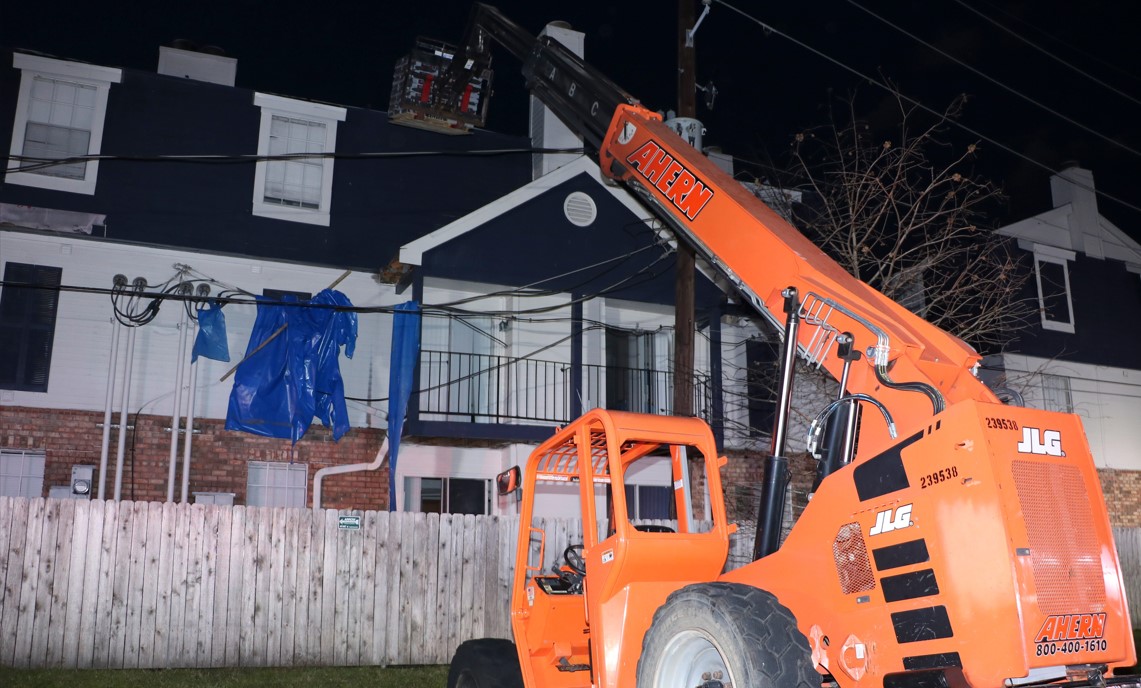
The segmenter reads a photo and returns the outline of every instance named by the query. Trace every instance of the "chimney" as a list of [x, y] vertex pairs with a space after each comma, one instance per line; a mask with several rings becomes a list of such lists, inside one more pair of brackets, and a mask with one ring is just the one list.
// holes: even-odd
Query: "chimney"
[[157, 72], [161, 74], [229, 86], [235, 86], [237, 62], [236, 58], [226, 57], [223, 50], [215, 46], [199, 46], [193, 42], [185, 39], [176, 39], [173, 43], [173, 47], [161, 46]]
[[[582, 138], [577, 136], [550, 110], [533, 95], [530, 98], [530, 130], [532, 146], [536, 148], [579, 148], [583, 146]], [[561, 43], [580, 58], [584, 57], [584, 33], [573, 30], [566, 22], [556, 21], [547, 25], [539, 36], [550, 36]], [[534, 180], [569, 163], [581, 156], [577, 154], [534, 154], [532, 158]]]
[[1071, 250], [1084, 253], [1090, 257], [1104, 259], [1104, 253], [1101, 238], [1100, 222], [1093, 176], [1092, 172], [1074, 165], [1066, 168], [1050, 179], [1053, 203], [1055, 209], [1068, 204], [1072, 207], [1068, 219]]

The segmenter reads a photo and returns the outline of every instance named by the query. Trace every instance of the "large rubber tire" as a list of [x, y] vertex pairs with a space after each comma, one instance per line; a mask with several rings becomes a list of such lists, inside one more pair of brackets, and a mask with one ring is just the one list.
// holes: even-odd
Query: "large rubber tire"
[[447, 688], [524, 688], [516, 647], [511, 641], [497, 638], [485, 638], [466, 641], [458, 647], [452, 659], [447, 680]]
[[637, 668], [637, 688], [693, 688], [698, 685], [717, 688], [821, 688], [821, 675], [814, 669], [807, 640], [798, 629], [794, 615], [769, 592], [745, 585], [725, 583], [692, 584], [671, 594], [655, 614], [645, 637]]

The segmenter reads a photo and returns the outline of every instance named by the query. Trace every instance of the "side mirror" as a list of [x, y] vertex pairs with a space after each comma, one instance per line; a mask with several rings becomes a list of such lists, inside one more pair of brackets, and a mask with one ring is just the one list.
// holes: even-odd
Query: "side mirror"
[[508, 495], [514, 492], [520, 488], [521, 480], [521, 470], [518, 465], [513, 467], [497, 475], [496, 480], [498, 494], [502, 496]]

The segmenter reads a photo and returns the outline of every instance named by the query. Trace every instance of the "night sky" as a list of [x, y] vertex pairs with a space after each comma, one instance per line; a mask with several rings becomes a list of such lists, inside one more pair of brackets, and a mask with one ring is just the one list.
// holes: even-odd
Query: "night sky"
[[[1141, 208], [1141, 98], [1141, 49], [1134, 3], [1117, 0], [930, 0], [926, 1], [860, 0], [861, 5], [980, 71], [1097, 133], [1092, 133], [1032, 105], [923, 46], [844, 0], [782, 3], [727, 0], [736, 7], [866, 75], [893, 80], [904, 93], [939, 111], [959, 92], [972, 96], [962, 123], [1056, 171], [1074, 162], [1093, 170], [1098, 189]], [[370, 3], [230, 0], [172, 4], [128, 0], [74, 4], [12, 0], [0, 6], [0, 44], [110, 66], [155, 69], [159, 46], [180, 38], [220, 47], [238, 60], [237, 86], [340, 104], [386, 109], [394, 62], [422, 35], [455, 43], [461, 39], [471, 3], [457, 0]], [[859, 109], [877, 123], [890, 99], [882, 90], [716, 3], [697, 34], [697, 82], [713, 81], [719, 92], [712, 112], [699, 103], [698, 116], [708, 127], [707, 142], [757, 166], [738, 161], [738, 170], [764, 178], [764, 161], [782, 157], [797, 130], [824, 122], [828, 96], [856, 93]], [[560, 18], [586, 34], [586, 58], [651, 109], [668, 110], [676, 103], [676, 1], [622, 0], [553, 3], [524, 0], [501, 0], [495, 3], [506, 15], [536, 33], [546, 22]], [[1002, 185], [1011, 198], [1000, 224], [1049, 209], [1048, 172], [982, 141], [977, 170]], [[487, 128], [510, 133], [526, 133], [526, 105], [518, 63], [504, 52], [496, 57], [496, 87]], [[1102, 213], [1133, 237], [1141, 239], [1141, 210], [1099, 198]], [[971, 7], [1087, 73], [1081, 75], [1007, 33], [964, 6]], [[979, 139], [960, 131], [952, 139], [960, 147]]]

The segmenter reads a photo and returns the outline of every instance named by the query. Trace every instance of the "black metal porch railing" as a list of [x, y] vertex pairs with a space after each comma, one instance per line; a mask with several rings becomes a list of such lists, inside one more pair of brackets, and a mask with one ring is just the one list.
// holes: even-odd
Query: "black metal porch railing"
[[[441, 420], [484, 423], [532, 421], [566, 423], [573, 419], [576, 397], [580, 413], [601, 406], [611, 409], [660, 414], [672, 412], [673, 392], [672, 372], [659, 370], [583, 364], [580, 389], [574, 389], [571, 364], [564, 362], [483, 354], [474, 354], [424, 350], [420, 357], [419, 412], [421, 420]], [[707, 375], [694, 375], [694, 407], [698, 416], [710, 420], [712, 402], [712, 385]]]

